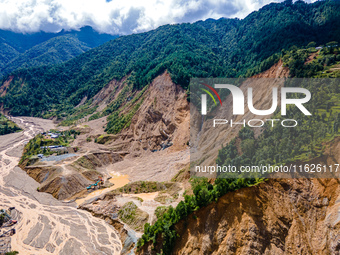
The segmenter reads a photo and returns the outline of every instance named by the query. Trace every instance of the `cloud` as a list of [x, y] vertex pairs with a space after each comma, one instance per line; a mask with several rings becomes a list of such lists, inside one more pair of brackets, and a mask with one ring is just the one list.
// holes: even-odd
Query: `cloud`
[[18, 32], [36, 32], [41, 30], [51, 32], [56, 32], [62, 29], [78, 29], [84, 26], [89, 25], [101, 32], [116, 34], [128, 34], [146, 31], [150, 30], [162, 25], [186, 22], [192, 22], [209, 18], [232, 17], [242, 18], [251, 12], [271, 2], [280, 2], [280, 0], [142, 0], [44, 0], [0, 0], [0, 29], [17, 31]]

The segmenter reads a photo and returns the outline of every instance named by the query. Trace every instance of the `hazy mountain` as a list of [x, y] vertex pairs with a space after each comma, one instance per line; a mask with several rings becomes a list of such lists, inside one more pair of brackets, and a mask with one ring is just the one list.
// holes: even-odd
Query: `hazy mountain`
[[0, 77], [19, 68], [56, 64], [70, 59], [90, 49], [98, 46], [108, 41], [117, 37], [117, 36], [105, 34], [101, 34], [97, 32], [90, 27], [85, 27], [77, 31], [62, 31], [58, 33], [48, 33], [42, 32], [30, 34], [24, 34], [8, 31], [0, 30]]

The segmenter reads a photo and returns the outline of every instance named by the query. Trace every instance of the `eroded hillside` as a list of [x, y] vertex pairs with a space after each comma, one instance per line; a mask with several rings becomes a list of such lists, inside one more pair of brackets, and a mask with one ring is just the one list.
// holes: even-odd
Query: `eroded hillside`
[[257, 186], [240, 190], [226, 195], [220, 198], [217, 203], [213, 203], [195, 213], [184, 222], [179, 222], [175, 227], [180, 237], [176, 243], [173, 254], [338, 254], [340, 250], [339, 245], [339, 181], [335, 179], [280, 179], [265, 182]]
[[[175, 227], [179, 236], [172, 254], [338, 254], [340, 250], [339, 239], [340, 220], [339, 216], [340, 204], [340, 192], [339, 179], [301, 179], [271, 179], [254, 187], [246, 188], [224, 195], [218, 201], [207, 206], [191, 215], [185, 220], [178, 223]], [[340, 161], [340, 139], [338, 138], [328, 144], [324, 157], [306, 163], [311, 163], [333, 164]]]

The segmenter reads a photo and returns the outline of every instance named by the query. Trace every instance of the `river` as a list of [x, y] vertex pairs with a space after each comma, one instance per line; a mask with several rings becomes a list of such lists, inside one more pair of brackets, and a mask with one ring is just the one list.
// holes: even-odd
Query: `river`
[[78, 254], [120, 254], [122, 247], [121, 242], [117, 233], [113, 227], [102, 220], [93, 216], [89, 213], [76, 208], [76, 203], [67, 203], [57, 200], [47, 193], [41, 193], [37, 191], [38, 183], [27, 175], [24, 171], [17, 167], [24, 144], [40, 132], [47, 131], [52, 124], [47, 120], [43, 120], [36, 118], [23, 117], [21, 118], [13, 118], [24, 130], [18, 133], [0, 136], [0, 208], [4, 208], [15, 207], [18, 212], [18, 223], [14, 226], [16, 230], [16, 234], [12, 236], [11, 241], [12, 250], [19, 251], [19, 254], [29, 255], [30, 254], [63, 254], [67, 255]]

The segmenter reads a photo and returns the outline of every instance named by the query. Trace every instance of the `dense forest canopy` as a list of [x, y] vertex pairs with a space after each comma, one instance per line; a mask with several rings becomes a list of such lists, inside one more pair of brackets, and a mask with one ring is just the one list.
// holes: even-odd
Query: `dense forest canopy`
[[[134, 89], [141, 89], [164, 70], [168, 70], [171, 74], [173, 81], [187, 89], [190, 77], [232, 77], [249, 75], [250, 70], [257, 73], [277, 59], [272, 54], [280, 54], [282, 49], [288, 49], [294, 45], [298, 47], [307, 45], [311, 41], [315, 42], [317, 46], [326, 44], [331, 41], [340, 41], [340, 2], [327, 0], [308, 4], [302, 1], [298, 1], [293, 4], [289, 1], [269, 4], [258, 11], [252, 13], [242, 20], [236, 19], [225, 19], [200, 21], [193, 24], [166, 25], [149, 32], [124, 36], [106, 43], [79, 56], [69, 61], [59, 65], [19, 70], [13, 73], [14, 77], [5, 97], [0, 98], [0, 102], [7, 108], [11, 109], [11, 114], [41, 116], [51, 109], [55, 109], [57, 117], [66, 109], [74, 108], [86, 95], [89, 100], [104, 86], [112, 79], [120, 79], [129, 74], [134, 76]], [[257, 66], [267, 60], [260, 68]], [[6, 76], [2, 83], [8, 80]]]

